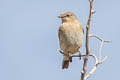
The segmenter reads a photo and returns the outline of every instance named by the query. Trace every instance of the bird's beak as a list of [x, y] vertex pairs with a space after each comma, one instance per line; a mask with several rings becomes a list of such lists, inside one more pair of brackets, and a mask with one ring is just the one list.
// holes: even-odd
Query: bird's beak
[[60, 16], [58, 16], [58, 18], [63, 18]]
[[58, 18], [61, 18], [61, 16], [58, 16]]

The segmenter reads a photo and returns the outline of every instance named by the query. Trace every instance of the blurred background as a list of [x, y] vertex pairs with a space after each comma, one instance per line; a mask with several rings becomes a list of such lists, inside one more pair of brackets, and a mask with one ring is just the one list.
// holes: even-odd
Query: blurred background
[[[59, 52], [60, 48], [59, 47], [58, 33], [58, 29], [61, 23], [61, 20], [56, 17], [62, 13], [68, 11], [74, 12], [83, 26], [84, 30], [85, 29], [88, 17], [89, 11], [89, 1], [87, 0], [0, 0], [0, 80], [74, 80], [80, 80], [82, 68], [83, 66], [83, 59], [79, 60], [79, 58], [74, 58], [72, 62], [67, 70], [62, 70], [61, 67], [62, 60], [62, 56]], [[112, 43], [105, 43], [102, 50], [102, 57], [107, 56], [108, 56], [108, 58], [103, 64], [99, 65], [98, 69], [97, 70], [89, 79], [90, 80], [118, 80], [120, 79], [119, 74], [119, 70], [120, 66], [119, 62], [120, 60], [119, 56], [120, 56], [119, 52], [120, 46], [119, 48], [120, 35], [119, 37], [120, 31], [119, 32], [120, 26], [120, 20], [119, 22], [120, 16], [120, 9], [119, 11], [120, 5], [120, 1], [118, 0], [94, 0], [94, 9], [96, 12], [93, 16], [92, 24], [91, 27], [91, 31], [90, 33], [96, 34], [105, 39], [106, 40], [112, 40]], [[97, 55], [98, 57], [98, 52], [100, 41], [94, 38], [90, 38], [90, 44], [91, 52]], [[89, 58], [88, 71], [91, 69], [94, 64], [94, 60], [91, 58]], [[85, 53], [85, 42], [80, 52]]]

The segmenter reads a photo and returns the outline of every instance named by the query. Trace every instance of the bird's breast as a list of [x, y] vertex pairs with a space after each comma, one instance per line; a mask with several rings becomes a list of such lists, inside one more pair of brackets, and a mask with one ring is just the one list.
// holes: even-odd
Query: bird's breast
[[63, 35], [62, 46], [63, 44], [62, 48], [63, 46], [65, 50], [68, 51], [76, 52], [77, 49], [78, 51], [78, 47], [79, 49], [82, 45], [83, 39], [83, 35], [82, 26], [78, 23], [71, 23], [73, 24], [69, 23], [64, 24], [62, 25], [64, 34]]

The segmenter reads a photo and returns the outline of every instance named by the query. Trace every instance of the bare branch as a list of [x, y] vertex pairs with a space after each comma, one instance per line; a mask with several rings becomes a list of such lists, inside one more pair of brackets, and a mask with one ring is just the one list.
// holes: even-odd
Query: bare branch
[[[92, 53], [88, 55], [91, 56], [95, 61], [93, 68], [91, 69], [89, 73], [85, 76], [84, 80], [87, 80], [96, 70], [99, 64], [101, 64], [109, 57], [106, 56], [102, 59], [104, 60], [99, 61], [97, 57], [93, 54]], [[71, 54], [70, 57], [85, 57], [87, 55], [75, 54]], [[81, 70], [81, 74], [84, 74], [83, 70], [82, 72]], [[61, 51], [59, 51], [63, 53], [61, 54], [65, 54]]]
[[86, 80], [95, 72], [97, 68], [97, 64], [99, 63], [97, 58], [93, 53], [92, 56], [94, 58], [95, 62], [95, 64], [89, 73], [85, 76], [85, 80]]
[[100, 40], [100, 41], [109, 42], [113, 42], [110, 40], [105, 40], [101, 38], [97, 35], [93, 34], [89, 34], [89, 37], [94, 37]]
[[84, 80], [86, 71], [87, 71], [87, 66], [88, 58], [90, 53], [89, 46], [89, 35], [91, 22], [93, 13], [93, 0], [89, 0], [90, 4], [90, 8], [88, 21], [86, 27], [86, 55], [84, 59], [83, 70], [81, 73], [81, 80]]
[[104, 41], [102, 39], [99, 49], [99, 61], [101, 61], [102, 53], [101, 54], [102, 50], [102, 47], [104, 43]]
[[104, 57], [101, 61], [100, 60], [98, 64], [102, 64], [108, 57], [109, 56], [104, 56]]
[[98, 59], [94, 54], [90, 55], [94, 58], [95, 62], [95, 64], [88, 74], [85, 76], [85, 80], [87, 80], [96, 70], [99, 64], [102, 64], [108, 57], [106, 55], [100, 63]]
[[110, 40], [105, 40], [101, 38], [97, 35], [93, 34], [89, 34], [89, 37], [94, 37], [101, 41], [101, 43], [99, 49], [99, 61], [101, 61], [102, 53], [102, 47], [105, 41], [106, 42], [113, 42]]
[[[91, 53], [91, 54], [88, 55], [91, 56], [95, 61], [93, 68], [91, 69], [89, 73], [85, 76], [84, 80], [87, 80], [96, 70], [99, 64], [101, 64], [109, 57], [105, 56], [100, 62], [98, 59], [95, 55]], [[69, 57], [81, 57], [79, 58], [84, 57], [87, 55], [83, 54], [85, 55], [77, 54], [70, 54]], [[64, 55], [66, 55], [61, 51], [59, 52]], [[82, 72], [81, 70], [81, 74], [84, 74], [83, 70]]]

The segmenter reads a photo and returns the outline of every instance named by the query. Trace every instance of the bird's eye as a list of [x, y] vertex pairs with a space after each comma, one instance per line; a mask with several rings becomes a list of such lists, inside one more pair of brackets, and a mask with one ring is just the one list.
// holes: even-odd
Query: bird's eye
[[68, 17], [71, 15], [66, 15]]

